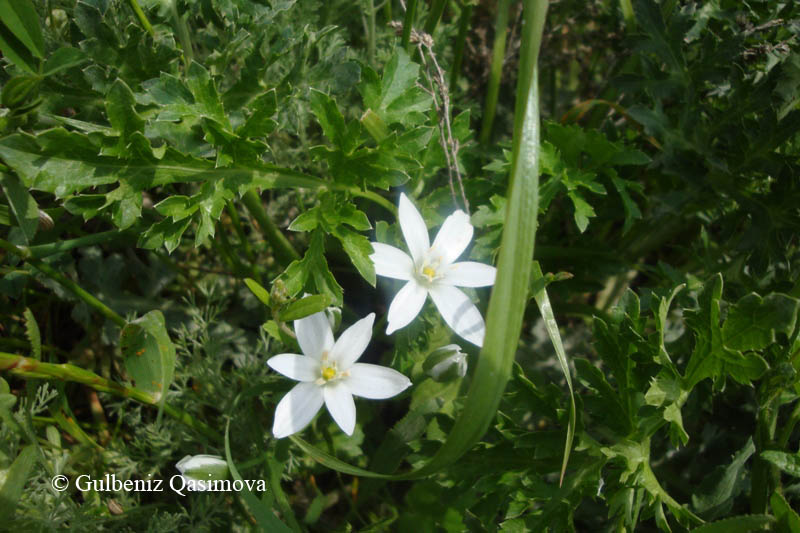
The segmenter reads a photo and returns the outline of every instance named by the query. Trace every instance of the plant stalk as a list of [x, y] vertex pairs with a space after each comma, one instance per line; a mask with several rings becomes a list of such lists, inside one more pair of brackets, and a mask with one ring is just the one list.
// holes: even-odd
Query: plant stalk
[[480, 136], [480, 143], [485, 145], [489, 143], [496, 111], [505, 53], [510, 6], [511, 0], [500, 0], [496, 18], [492, 60]]
[[152, 26], [140, 6], [137, 0], [128, 0], [129, 4], [139, 20], [140, 23], [151, 36], [154, 36], [154, 30]]
[[242, 200], [250, 213], [257, 222], [265, 239], [269, 242], [272, 247], [277, 259], [287, 265], [292, 261], [301, 259], [299, 254], [273, 221], [269, 217], [262, 204], [260, 196], [252, 188], [243, 196]]
[[125, 319], [110, 308], [94, 296], [69, 279], [46, 263], [32, 256], [29, 249], [24, 249], [4, 240], [0, 239], [0, 247], [18, 256], [35, 268], [43, 273], [67, 289], [120, 327], [124, 327], [127, 323]]
[[[80, 383], [88, 386], [97, 391], [110, 393], [125, 398], [129, 398], [144, 404], [158, 407], [160, 402], [156, 400], [149, 394], [136, 388], [114, 382], [93, 373], [71, 364], [60, 364], [44, 363], [34, 359], [14, 354], [0, 352], [0, 371], [5, 371], [25, 379], [52, 379]], [[163, 404], [164, 412], [173, 418], [203, 434], [210, 439], [221, 442], [223, 437], [204, 423], [196, 419], [188, 413], [167, 404]]]

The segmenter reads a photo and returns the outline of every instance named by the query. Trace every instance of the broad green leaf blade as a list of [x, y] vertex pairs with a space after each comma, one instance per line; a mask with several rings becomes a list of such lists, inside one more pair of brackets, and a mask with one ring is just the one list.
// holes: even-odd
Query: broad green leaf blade
[[[543, 286], [534, 296], [545, 323], [547, 331], [556, 353], [567, 383], [570, 395], [570, 411], [563, 459], [561, 468], [559, 484], [562, 484], [571, 451], [575, 433], [576, 417], [576, 409], [572, 381], [567, 359], [560, 334], [546, 290]], [[544, 277], [539, 264], [535, 261], [532, 268], [534, 279], [540, 279]]]
[[771, 463], [784, 472], [800, 479], [800, 454], [791, 454], [784, 452], [769, 450], [761, 453], [761, 457]]
[[0, 20], [14, 35], [19, 41], [23, 43], [32, 55], [40, 59], [44, 57], [44, 42], [39, 21], [39, 17], [33, 4], [30, 0], [0, 0]]
[[39, 225], [39, 212], [37, 203], [27, 190], [16, 177], [8, 174], [0, 174], [0, 183], [7, 199], [14, 214], [27, 244], [32, 244], [34, 238]]
[[[253, 515], [260, 529], [265, 532], [292, 533], [292, 530], [288, 527], [273, 514], [272, 510], [263, 505], [246, 486], [242, 491], [239, 492], [250, 511]], [[230, 425], [230, 421], [226, 424], [225, 439], [225, 452], [229, 470], [234, 480], [242, 481], [242, 477], [238, 471], [233, 461], [230, 448], [229, 429]]]
[[775, 341], [775, 332], [782, 332], [788, 335], [793, 331], [797, 317], [798, 309], [800, 302], [796, 299], [780, 293], [772, 293], [763, 298], [755, 293], [750, 293], [739, 300], [730, 310], [722, 329], [722, 336], [724, 344], [731, 349], [740, 350], [760, 350]]
[[79, 49], [71, 47], [62, 47], [55, 51], [46, 61], [43, 67], [43, 76], [49, 76], [82, 63], [87, 59], [84, 53]]
[[281, 311], [280, 316], [280, 321], [289, 322], [300, 319], [324, 310], [331, 303], [328, 295], [315, 295], [307, 296], [288, 305], [285, 310]]
[[15, 508], [23, 490], [25, 484], [36, 462], [38, 454], [35, 446], [31, 445], [24, 448], [13, 462], [5, 477], [5, 481], [0, 489], [0, 523], [6, 523], [10, 520], [14, 513]]
[[151, 394], [159, 406], [159, 417], [162, 412], [167, 390], [172, 382], [176, 359], [175, 347], [170, 339], [166, 329], [165, 319], [161, 311], [154, 310], [125, 326], [121, 331], [120, 344], [126, 369], [134, 383], [135, 387]]

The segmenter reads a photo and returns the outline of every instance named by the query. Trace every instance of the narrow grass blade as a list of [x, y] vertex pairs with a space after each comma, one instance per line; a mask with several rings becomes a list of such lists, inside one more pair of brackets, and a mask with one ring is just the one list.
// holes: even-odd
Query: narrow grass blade
[[[570, 395], [570, 409], [568, 426], [559, 484], [562, 485], [574, 438], [576, 421], [576, 410], [573, 387], [568, 363], [560, 334], [546, 290], [543, 286], [533, 294], [544, 320], [547, 331], [556, 352], [562, 371], [565, 376]], [[538, 262], [533, 262], [533, 279], [540, 279], [544, 277]]]
[[[247, 507], [255, 519], [260, 530], [265, 532], [292, 533], [292, 529], [287, 526], [274, 515], [271, 509], [265, 507], [251, 491], [245, 487], [240, 493]], [[225, 451], [228, 467], [234, 480], [242, 481], [242, 477], [238, 471], [233, 461], [230, 448], [229, 435], [229, 431], [230, 421], [227, 422], [225, 434]]]
[[505, 54], [506, 40], [510, 6], [510, 0], [499, 0], [497, 7], [497, 15], [495, 25], [495, 33], [492, 60], [480, 135], [480, 143], [485, 144], [489, 143], [494, 120], [498, 98], [500, 81], [502, 76], [502, 70]]

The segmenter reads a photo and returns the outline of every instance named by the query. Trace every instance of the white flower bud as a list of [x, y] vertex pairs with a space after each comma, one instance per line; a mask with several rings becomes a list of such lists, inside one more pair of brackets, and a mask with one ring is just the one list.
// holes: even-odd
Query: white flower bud
[[228, 477], [228, 469], [227, 462], [219, 456], [213, 455], [199, 455], [191, 456], [187, 455], [176, 464], [176, 467], [185, 478], [197, 481], [206, 481], [223, 480]]
[[462, 352], [460, 346], [454, 344], [450, 344], [433, 351], [427, 358], [422, 368], [436, 381], [447, 381], [457, 378], [462, 378], [466, 375], [468, 363], [466, 353]]

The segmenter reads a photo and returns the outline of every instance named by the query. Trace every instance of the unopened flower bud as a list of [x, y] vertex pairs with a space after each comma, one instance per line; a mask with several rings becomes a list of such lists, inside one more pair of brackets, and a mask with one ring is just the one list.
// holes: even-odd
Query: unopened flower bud
[[225, 480], [228, 476], [228, 469], [227, 462], [219, 456], [213, 455], [199, 455], [191, 456], [187, 455], [176, 464], [176, 467], [187, 481], [206, 482]]
[[466, 374], [468, 364], [467, 361], [467, 354], [461, 351], [461, 347], [455, 344], [450, 344], [433, 351], [427, 358], [422, 368], [436, 381], [447, 381], [458, 378], [463, 378]]

